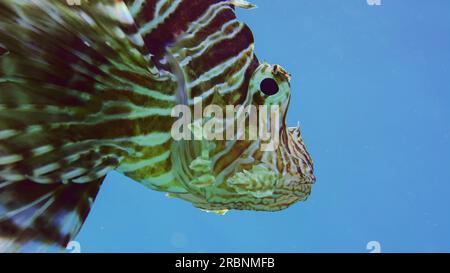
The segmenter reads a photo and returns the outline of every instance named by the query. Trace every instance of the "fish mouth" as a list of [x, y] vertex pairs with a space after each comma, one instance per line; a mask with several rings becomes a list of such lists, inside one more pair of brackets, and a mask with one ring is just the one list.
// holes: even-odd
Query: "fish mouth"
[[290, 195], [295, 196], [299, 199], [296, 201], [302, 201], [307, 199], [311, 192], [312, 186], [315, 183], [316, 179], [314, 175], [301, 176], [297, 175], [287, 175], [283, 176], [280, 176], [279, 180], [276, 186], [276, 190], [274, 192], [275, 195]]
[[296, 127], [288, 127], [285, 131], [285, 138], [282, 138], [280, 149], [280, 153], [283, 161], [286, 168], [283, 173], [284, 179], [288, 181], [294, 181], [290, 183], [305, 184], [314, 184], [316, 180], [314, 173], [314, 166], [313, 161], [304, 143], [299, 123], [298, 122]]

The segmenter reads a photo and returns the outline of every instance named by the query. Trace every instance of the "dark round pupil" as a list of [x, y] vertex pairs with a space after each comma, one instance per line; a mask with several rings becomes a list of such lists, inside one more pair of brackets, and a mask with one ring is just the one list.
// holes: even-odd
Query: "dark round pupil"
[[267, 78], [260, 82], [260, 90], [265, 94], [269, 96], [276, 94], [279, 90], [279, 89], [278, 85], [274, 79], [270, 78]]

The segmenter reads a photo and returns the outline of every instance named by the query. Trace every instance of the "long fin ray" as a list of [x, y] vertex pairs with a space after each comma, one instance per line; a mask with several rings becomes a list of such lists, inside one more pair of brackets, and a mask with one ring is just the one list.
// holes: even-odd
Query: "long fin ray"
[[43, 185], [30, 181], [23, 181], [0, 188], [0, 250], [7, 252], [26, 252], [47, 251], [50, 249], [54, 251], [60, 251], [64, 249], [69, 241], [75, 237], [86, 218], [102, 182], [104, 178], [102, 177], [96, 181], [86, 184], [68, 184], [56, 183], [47, 185]]

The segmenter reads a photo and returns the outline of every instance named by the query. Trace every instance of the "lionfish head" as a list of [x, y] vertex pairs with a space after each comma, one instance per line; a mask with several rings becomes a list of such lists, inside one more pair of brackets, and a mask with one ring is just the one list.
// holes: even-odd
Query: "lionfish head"
[[[260, 134], [256, 143], [260, 144], [257, 150], [247, 155], [247, 157], [251, 163], [247, 165], [243, 164], [226, 181], [226, 185], [237, 193], [226, 206], [235, 209], [247, 209], [269, 211], [274, 211], [286, 208], [298, 201], [303, 201], [307, 199], [311, 191], [311, 187], [315, 180], [313, 172], [313, 163], [304, 143], [298, 122], [297, 127], [287, 127], [285, 122], [291, 96], [291, 75], [280, 66], [263, 63], [256, 69], [250, 81], [249, 93], [253, 94], [253, 105], [258, 106], [259, 126], [268, 125], [270, 138], [268, 140], [262, 139]], [[262, 113], [261, 106], [268, 106], [267, 111]], [[266, 121], [265, 116], [268, 116]]]
[[[203, 175], [197, 172], [197, 176], [189, 182], [190, 193], [176, 196], [192, 202], [196, 206], [207, 211], [222, 212], [232, 209], [243, 210], [276, 211], [284, 209], [297, 202], [306, 200], [310, 194], [312, 185], [316, 181], [313, 172], [313, 162], [304, 144], [299, 125], [295, 127], [287, 127], [285, 122], [291, 96], [290, 76], [281, 66], [264, 63], [259, 65], [254, 71], [247, 88], [251, 104], [257, 113], [259, 126], [266, 125], [270, 136], [268, 139], [261, 139], [261, 135], [252, 141], [244, 140], [217, 142], [213, 145], [217, 151], [207, 163], [211, 169], [211, 174]], [[248, 114], [247, 118], [246, 133], [252, 126], [251, 111], [243, 111]], [[196, 160], [192, 163], [205, 163], [205, 160]], [[210, 178], [211, 183], [202, 183]], [[260, 127], [257, 132], [262, 132]]]

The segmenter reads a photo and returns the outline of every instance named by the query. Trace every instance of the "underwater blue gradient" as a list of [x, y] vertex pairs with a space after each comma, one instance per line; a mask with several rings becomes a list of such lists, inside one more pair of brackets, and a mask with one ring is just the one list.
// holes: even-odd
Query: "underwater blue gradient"
[[258, 9], [238, 12], [241, 19], [249, 24], [255, 35], [258, 58], [283, 65], [293, 76], [293, 94], [288, 118], [289, 124], [293, 126], [300, 120], [304, 138], [315, 163], [317, 180], [310, 199], [304, 203], [299, 203], [284, 211], [273, 213], [231, 211], [224, 217], [194, 209], [190, 203], [165, 197], [165, 193], [153, 192], [117, 173], [111, 173], [104, 184], [88, 219], [77, 239], [81, 244], [82, 252], [365, 252], [368, 241], [379, 241], [383, 252], [450, 252], [450, 0], [382, 0], [382, 6], [369, 6], [365, 0], [257, 0]]

